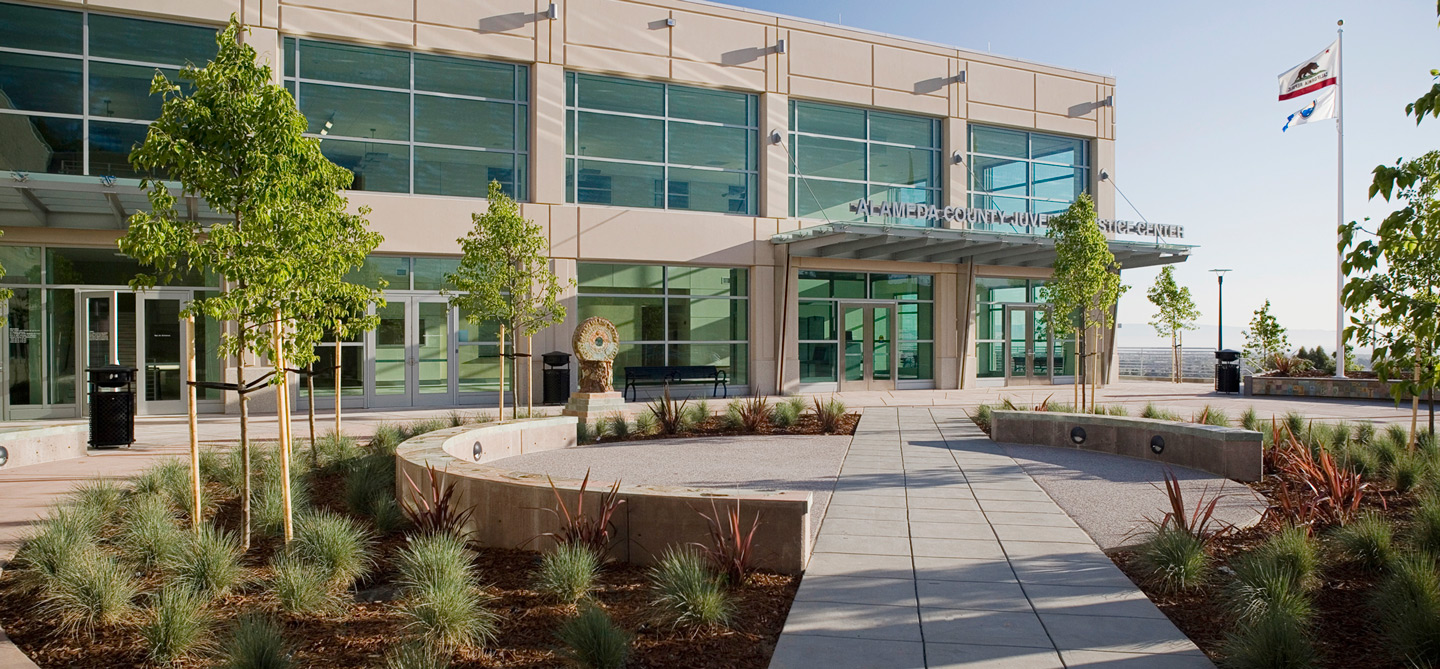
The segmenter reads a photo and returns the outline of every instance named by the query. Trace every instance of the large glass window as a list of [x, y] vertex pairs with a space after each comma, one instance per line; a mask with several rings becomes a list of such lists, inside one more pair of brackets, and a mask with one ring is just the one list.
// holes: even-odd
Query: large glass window
[[795, 217], [925, 226], [937, 223], [923, 218], [890, 218], [850, 212], [850, 204], [858, 200], [934, 205], [941, 203], [941, 135], [939, 119], [792, 100], [790, 104], [790, 215]]
[[355, 174], [352, 190], [476, 197], [485, 197], [490, 181], [499, 182], [508, 195], [518, 200], [528, 199], [528, 68], [520, 65], [286, 37], [284, 41], [285, 81], [309, 123], [308, 134], [320, 138], [322, 152], [331, 160]]
[[758, 102], [755, 95], [695, 88], [569, 72], [567, 76], [567, 132], [566, 139], [567, 201], [574, 203], [751, 214], [755, 211]]
[[[1006, 355], [1005, 344], [1007, 337], [1004, 324], [1005, 310], [1009, 304], [1043, 304], [1049, 301], [1044, 281], [1013, 278], [976, 278], [976, 353], [978, 378], [1003, 378], [1005, 374]], [[1063, 359], [1063, 365], [1055, 367], [1054, 374], [1058, 376], [1074, 375], [1076, 336], [1073, 332], [1059, 342], [1059, 358]], [[1009, 334], [1023, 341], [1026, 334], [1017, 319], [1011, 327], [1020, 329]]]
[[731, 385], [748, 384], [748, 270], [741, 268], [724, 268], [582, 263], [578, 264], [579, 319], [601, 316], [615, 324], [622, 344], [614, 364], [616, 385], [623, 383], [625, 366], [702, 365], [716, 366], [727, 373]]
[[928, 275], [846, 272], [828, 272], [801, 270], [798, 277], [798, 312], [799, 370], [801, 383], [838, 382], [837, 365], [841, 333], [836, 324], [838, 304], [845, 300], [896, 300], [898, 313], [898, 380], [932, 380], [934, 355], [934, 304], [933, 277]]
[[[1008, 129], [971, 125], [969, 131], [970, 207], [1016, 213], [1052, 214], [1064, 211], [1089, 185], [1088, 143], [1081, 139]], [[1030, 232], [1016, 229], [1011, 224], [979, 224], [983, 227], [1000, 227], [1005, 231]]]
[[113, 16], [0, 2], [0, 138], [0, 170], [58, 174], [139, 177], [129, 161], [130, 150], [144, 139], [150, 122], [160, 115], [161, 97], [150, 95], [151, 82], [157, 70], [175, 82], [180, 68], [187, 64], [205, 65], [216, 53], [215, 28]]

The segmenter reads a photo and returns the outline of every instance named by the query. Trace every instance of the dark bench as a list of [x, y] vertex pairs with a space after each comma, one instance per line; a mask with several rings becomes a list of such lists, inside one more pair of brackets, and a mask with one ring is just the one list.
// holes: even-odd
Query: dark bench
[[626, 366], [625, 371], [625, 380], [624, 393], [638, 400], [638, 387], [643, 385], [704, 384], [712, 384], [712, 397], [723, 390], [723, 397], [728, 398], [728, 374], [714, 366]]

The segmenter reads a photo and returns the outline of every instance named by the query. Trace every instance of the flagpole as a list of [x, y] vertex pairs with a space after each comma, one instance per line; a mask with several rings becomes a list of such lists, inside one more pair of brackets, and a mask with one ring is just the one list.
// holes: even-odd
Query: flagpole
[[1345, 309], [1342, 298], [1345, 279], [1343, 268], [1343, 252], [1341, 248], [1342, 237], [1339, 229], [1344, 226], [1344, 176], [1343, 172], [1344, 158], [1343, 127], [1343, 87], [1344, 83], [1343, 68], [1343, 20], [1337, 20], [1337, 80], [1336, 84], [1337, 174], [1337, 324], [1335, 357], [1336, 363], [1335, 378], [1345, 378], [1345, 371], [1346, 356], [1344, 342], [1344, 331]]

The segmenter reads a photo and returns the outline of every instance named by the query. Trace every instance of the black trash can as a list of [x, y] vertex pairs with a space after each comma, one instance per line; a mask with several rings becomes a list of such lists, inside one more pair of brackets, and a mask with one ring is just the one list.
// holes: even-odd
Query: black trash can
[[89, 445], [95, 448], [112, 448], [134, 444], [134, 418], [136, 410], [135, 380], [138, 369], [116, 365], [108, 365], [86, 369], [89, 386], [88, 398], [90, 415], [90, 428]]
[[1240, 352], [1230, 349], [1216, 351], [1215, 388], [1217, 392], [1226, 393], [1240, 393]]
[[567, 404], [570, 394], [570, 371], [569, 366], [570, 354], [557, 351], [549, 352], [541, 355], [545, 367], [543, 371], [543, 384], [542, 403], [548, 405]]

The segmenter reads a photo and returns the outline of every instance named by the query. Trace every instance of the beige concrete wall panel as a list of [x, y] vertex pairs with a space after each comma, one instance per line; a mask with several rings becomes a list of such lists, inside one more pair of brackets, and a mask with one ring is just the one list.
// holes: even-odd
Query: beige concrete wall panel
[[247, 26], [260, 26], [265, 25], [262, 18], [262, 6], [263, 0], [242, 0], [241, 5], [240, 18]]
[[580, 254], [579, 241], [579, 214], [578, 207], [572, 206], [552, 206], [550, 216], [551, 223], [550, 230], [550, 256], [558, 258], [578, 258]]
[[571, 45], [565, 48], [565, 65], [571, 68], [616, 74], [620, 76], [643, 77], [666, 79], [670, 77], [670, 66], [669, 59], [662, 56], [658, 56], [599, 48]]
[[564, 68], [559, 65], [544, 63], [531, 67], [532, 100], [535, 109], [531, 114], [535, 122], [531, 124], [532, 200], [539, 203], [560, 204], [565, 202], [565, 113]]
[[[952, 157], [958, 154], [968, 161], [967, 153], [968, 132], [966, 120], [957, 118], [946, 118], [943, 123], [943, 136], [942, 168], [944, 172], [944, 190], [942, 194], [946, 206], [968, 206], [968, 192], [969, 172], [965, 163], [957, 163]], [[946, 227], [958, 227], [956, 223], [947, 219], [942, 224]]]
[[867, 106], [873, 105], [874, 100], [873, 89], [867, 85], [856, 85], [796, 76], [787, 77], [789, 95], [796, 98], [805, 98]]
[[948, 115], [949, 107], [949, 102], [945, 97], [930, 95], [922, 95], [879, 88], [874, 88], [872, 106], [897, 110], [907, 113], [944, 117]]
[[670, 29], [664, 25], [665, 19], [671, 17], [668, 9], [615, 0], [568, 0], [560, 4], [564, 13], [567, 44], [601, 47], [621, 51], [661, 56], [668, 55], [670, 50]]
[[415, 19], [415, 0], [283, 0], [286, 5], [386, 18], [410, 21]]
[[767, 30], [764, 24], [711, 16], [703, 14], [677, 11], [674, 17], [677, 24], [671, 30], [673, 34], [673, 47], [670, 54], [676, 58], [720, 65], [727, 67], [763, 70], [765, 66], [765, 57], [774, 50], [774, 44], [767, 39]]
[[809, 77], [831, 81], [865, 85], [869, 86], [873, 80], [873, 61], [871, 45], [861, 41], [798, 30], [790, 32], [791, 37], [787, 51], [790, 74], [794, 76]]
[[765, 90], [765, 74], [763, 70], [732, 67], [723, 65], [672, 59], [670, 79], [683, 83], [692, 83], [709, 87], [733, 88], [757, 93]]
[[873, 53], [875, 86], [918, 95], [932, 95], [947, 97], [949, 88], [955, 83], [951, 70], [952, 59], [943, 56], [906, 49], [901, 49], [885, 46], [876, 46]]
[[272, 82], [277, 85], [281, 83], [283, 74], [280, 52], [280, 37], [278, 31], [272, 28], [252, 27], [242, 40], [257, 51], [257, 62], [271, 66]]
[[579, 207], [580, 247], [586, 259], [646, 262], [666, 262], [748, 266], [754, 261], [754, 220], [750, 217], [659, 210], [600, 207]]
[[966, 116], [970, 122], [975, 123], [1008, 126], [1022, 128], [1033, 128], [1036, 115], [1032, 112], [971, 102], [967, 106], [967, 112]]
[[116, 9], [131, 14], [144, 14], [173, 20], [204, 21], [219, 23], [226, 23], [232, 13], [240, 13], [242, 9], [240, 0], [90, 0], [84, 4], [93, 10]]
[[[473, 228], [471, 214], [484, 212], [488, 205], [486, 200], [474, 198], [451, 198], [359, 192], [349, 192], [348, 196], [352, 210], [364, 205], [370, 206], [372, 210], [368, 218], [371, 228], [386, 237], [377, 251], [383, 253], [411, 253], [457, 255], [461, 252], [457, 240]], [[529, 216], [534, 212], [527, 207], [524, 214]]]
[[777, 332], [776, 294], [772, 291], [756, 290], [752, 287], [775, 285], [777, 270], [773, 265], [752, 267], [750, 279], [751, 297], [749, 305], [750, 341], [750, 385], [752, 393], [774, 394], [775, 390], [775, 367]]
[[969, 102], [1000, 106], [1018, 109], [1033, 110], [1035, 103], [1035, 74], [1029, 71], [977, 62], [972, 62], [969, 67], [967, 77]]
[[355, 15], [291, 5], [282, 5], [280, 14], [281, 30], [287, 34], [294, 34], [333, 37], [364, 42], [392, 45], [413, 46], [414, 30], [412, 22]]
[[417, 24], [415, 28], [415, 38], [416, 46], [422, 49], [456, 52], [464, 55], [490, 57], [516, 61], [532, 61], [535, 50], [533, 38], [502, 33], [488, 33], [472, 30], [451, 28], [424, 24]]
[[278, 28], [280, 23], [280, 6], [281, 0], [259, 0], [261, 16], [261, 24], [266, 27], [274, 28]]
[[955, 57], [962, 52], [954, 47], [891, 36], [880, 33], [853, 29], [846, 27], [781, 16], [775, 18], [775, 23], [782, 28], [832, 36], [838, 39], [923, 52], [948, 57]]
[[1097, 135], [1097, 124], [1092, 120], [1081, 118], [1072, 118], [1042, 113], [1035, 113], [1035, 128], [1041, 131], [1093, 137]]
[[534, 38], [538, 24], [549, 20], [538, 10], [536, 0], [486, 0], [482, 3], [471, 0], [413, 0], [415, 4], [415, 17], [418, 22], [490, 34], [503, 34], [515, 37]]
[[1115, 169], [1114, 140], [1099, 139], [1091, 143], [1092, 149], [1091, 192], [1096, 194], [1095, 201], [1098, 217], [1110, 219], [1115, 218], [1117, 196], [1111, 183], [1099, 181], [1098, 175], [1102, 170], [1114, 175]]
[[1099, 84], [1113, 85], [1115, 82], [1113, 78], [1101, 75], [1068, 69], [980, 52], [966, 51], [959, 51], [959, 57], [972, 62], [1010, 69], [1024, 70], [1030, 72], [1077, 79]]
[[1101, 107], [1096, 85], [1090, 82], [1037, 73], [1035, 89], [1035, 111], [1059, 115], [1071, 118], [1082, 118], [1094, 120], [1097, 116], [1097, 110]]

